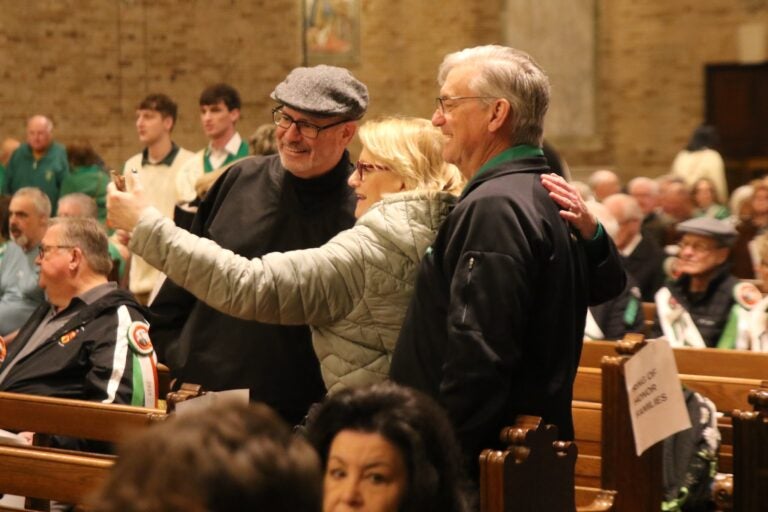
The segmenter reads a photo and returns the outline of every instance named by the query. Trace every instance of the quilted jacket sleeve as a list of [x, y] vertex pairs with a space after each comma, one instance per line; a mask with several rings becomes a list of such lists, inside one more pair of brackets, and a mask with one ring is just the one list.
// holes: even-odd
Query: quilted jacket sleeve
[[130, 245], [133, 252], [164, 272], [169, 278], [209, 305], [227, 314], [244, 319], [287, 325], [296, 324], [324, 325], [346, 316], [360, 300], [364, 284], [363, 259], [360, 248], [362, 233], [356, 228], [342, 232], [320, 248], [270, 254], [252, 260], [239, 256], [207, 239], [198, 237], [176, 226], [153, 209], [148, 209], [134, 230]]

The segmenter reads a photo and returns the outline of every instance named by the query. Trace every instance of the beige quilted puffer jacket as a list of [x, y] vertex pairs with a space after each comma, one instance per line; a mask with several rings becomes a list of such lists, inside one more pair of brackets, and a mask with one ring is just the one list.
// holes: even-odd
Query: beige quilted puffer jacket
[[389, 195], [371, 207], [351, 229], [341, 232], [322, 247], [281, 253], [270, 253], [259, 259], [248, 260], [220, 247], [210, 240], [197, 237], [181, 229], [152, 209], [145, 211], [133, 234], [129, 248], [207, 304], [231, 316], [268, 323], [311, 325], [313, 332], [313, 342], [328, 392], [332, 393], [345, 387], [365, 385], [385, 379], [388, 375], [391, 357], [412, 293], [421, 257], [432, 242], [441, 223], [455, 203], [455, 197], [445, 193], [431, 194], [410, 191]]

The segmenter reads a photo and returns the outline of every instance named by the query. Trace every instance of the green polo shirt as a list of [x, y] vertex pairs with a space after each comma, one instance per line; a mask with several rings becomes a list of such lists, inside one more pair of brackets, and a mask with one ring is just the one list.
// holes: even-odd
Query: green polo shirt
[[6, 171], [6, 180], [4, 188], [5, 193], [12, 194], [24, 187], [37, 187], [44, 191], [50, 199], [52, 204], [52, 214], [55, 214], [61, 184], [69, 170], [65, 147], [58, 143], [52, 142], [47, 151], [39, 160], [35, 160], [32, 150], [27, 143], [23, 143], [12, 155], [8, 163]]

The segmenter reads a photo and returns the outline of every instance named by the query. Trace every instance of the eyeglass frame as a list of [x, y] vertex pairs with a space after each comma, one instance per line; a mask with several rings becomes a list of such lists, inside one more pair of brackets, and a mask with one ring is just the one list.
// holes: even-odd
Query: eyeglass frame
[[[302, 120], [297, 120], [292, 117], [283, 111], [284, 106], [279, 106], [272, 109], [273, 121], [275, 125], [286, 130], [290, 129], [291, 126], [295, 124], [300, 134], [309, 139], [316, 139], [322, 131], [354, 120], [350, 119], [345, 119], [323, 126], [318, 125]], [[311, 136], [304, 132], [302, 128], [307, 128], [315, 130], [315, 134]], [[286, 119], [290, 121], [287, 127], [280, 124], [280, 122]]]
[[354, 174], [356, 172], [361, 183], [364, 182], [364, 174], [365, 172], [369, 173], [379, 171], [384, 171], [391, 172], [392, 170], [391, 168], [385, 165], [366, 162], [358, 160], [355, 164], [353, 170]]
[[48, 254], [50, 250], [55, 249], [74, 249], [78, 246], [66, 245], [50, 245], [40, 244], [38, 247], [38, 256], [41, 260], [45, 258], [46, 254]]
[[676, 244], [681, 253], [685, 248], [689, 248], [695, 253], [699, 254], [712, 252], [729, 247], [713, 239], [714, 245], [705, 246], [702, 242], [685, 242], [682, 240]]
[[[498, 97], [480, 96], [440, 96], [435, 98], [436, 104], [436, 108], [443, 116], [446, 112], [444, 101], [457, 101], [473, 99], [499, 99]], [[446, 111], [450, 112], [451, 108]]]

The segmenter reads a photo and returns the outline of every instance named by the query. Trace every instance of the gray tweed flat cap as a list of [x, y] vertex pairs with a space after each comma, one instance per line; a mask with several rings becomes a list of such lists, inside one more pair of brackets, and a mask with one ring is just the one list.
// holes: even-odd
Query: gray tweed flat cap
[[734, 242], [737, 236], [737, 232], [731, 223], [708, 217], [698, 217], [679, 223], [676, 228], [679, 233], [690, 233], [705, 236], [712, 238], [724, 246], [731, 246]]
[[353, 119], [359, 119], [366, 113], [368, 102], [368, 91], [366, 86], [352, 75], [347, 69], [325, 65], [320, 65], [312, 67], [299, 67], [291, 71], [284, 81], [277, 85], [271, 94], [271, 98], [282, 104], [304, 112], [325, 116], [343, 116]]

